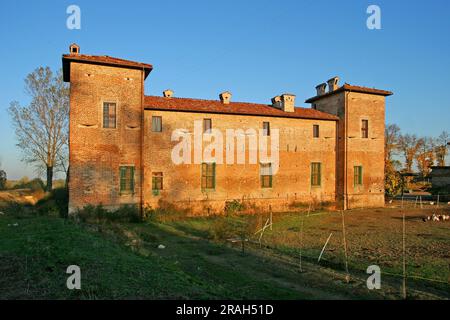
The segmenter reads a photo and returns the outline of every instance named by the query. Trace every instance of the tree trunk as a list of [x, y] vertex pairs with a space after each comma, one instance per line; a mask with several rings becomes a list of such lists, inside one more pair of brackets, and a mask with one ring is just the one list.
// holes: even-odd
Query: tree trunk
[[68, 189], [68, 187], [70, 176], [70, 165], [67, 169], [66, 174], [65, 184], [65, 188]]
[[48, 192], [52, 191], [53, 173], [53, 167], [51, 166], [47, 166], [47, 180], [46, 191]]

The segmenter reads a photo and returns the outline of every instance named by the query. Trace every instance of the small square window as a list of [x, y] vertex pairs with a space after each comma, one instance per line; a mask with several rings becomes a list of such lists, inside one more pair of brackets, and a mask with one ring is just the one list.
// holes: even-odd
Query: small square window
[[152, 116], [152, 132], [162, 132], [162, 117], [160, 116]]
[[320, 132], [319, 125], [313, 125], [313, 137], [315, 138], [319, 138], [320, 136]]

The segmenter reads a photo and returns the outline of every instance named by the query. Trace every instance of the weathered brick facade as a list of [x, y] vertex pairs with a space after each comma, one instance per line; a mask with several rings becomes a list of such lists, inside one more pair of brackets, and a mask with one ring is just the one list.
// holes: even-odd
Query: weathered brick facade
[[[210, 214], [223, 212], [226, 201], [238, 200], [245, 204], [248, 210], [289, 210], [302, 203], [323, 202], [342, 208], [384, 206], [384, 138], [385, 96], [392, 94], [386, 91], [345, 85], [330, 92], [318, 92], [319, 95], [306, 101], [313, 104], [313, 109], [293, 108], [295, 95], [284, 95], [273, 99], [273, 105], [250, 104], [229, 102], [230, 94], [221, 95], [221, 101], [174, 98], [169, 91], [165, 97], [144, 96], [143, 82], [152, 69], [151, 65], [102, 56], [80, 55], [78, 49], [63, 57], [64, 79], [70, 82], [70, 158], [69, 207], [71, 211], [89, 204], [101, 204], [112, 209], [123, 204], [149, 205], [153, 207], [170, 204], [184, 210], [189, 214]], [[178, 142], [171, 139], [173, 132], [182, 128], [188, 135], [194, 134], [194, 122], [211, 118], [212, 129], [225, 133], [227, 129], [263, 129], [263, 122], [270, 123], [270, 130], [279, 129], [279, 169], [272, 179], [271, 187], [262, 187], [260, 172], [261, 163], [229, 164], [216, 162], [214, 188], [202, 188], [202, 163], [175, 164], [170, 156]], [[104, 103], [113, 103], [115, 107], [115, 128], [104, 128]], [[120, 167], [133, 167], [132, 191], [123, 192], [124, 176]], [[321, 163], [320, 185], [312, 186], [311, 163]], [[162, 174], [162, 190], [154, 190], [154, 173]], [[162, 131], [152, 130], [152, 117], [160, 117]], [[368, 137], [362, 137], [361, 120], [368, 120]], [[362, 170], [361, 184], [357, 183], [355, 168], [361, 166]], [[319, 137], [313, 137], [313, 125], [319, 126]], [[225, 141], [223, 148], [224, 159], [227, 152]], [[246, 160], [250, 156], [247, 141]], [[203, 140], [202, 144], [205, 148], [210, 143]]]

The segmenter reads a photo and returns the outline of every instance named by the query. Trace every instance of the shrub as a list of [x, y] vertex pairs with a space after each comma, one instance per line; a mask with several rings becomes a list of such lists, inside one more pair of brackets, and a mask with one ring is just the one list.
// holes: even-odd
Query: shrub
[[48, 199], [36, 205], [35, 212], [39, 215], [45, 216], [44, 215], [56, 216], [60, 215], [60, 209], [57, 205], [54, 199]]
[[104, 222], [108, 221], [113, 222], [128, 222], [137, 223], [143, 221], [138, 208], [136, 205], [121, 205], [118, 209], [114, 210], [108, 210], [101, 205], [94, 206], [92, 205], [88, 205], [83, 208], [76, 211], [74, 215], [75, 219], [77, 219], [82, 222]]
[[157, 209], [150, 206], [144, 207], [144, 219], [146, 219], [157, 222], [163, 222], [174, 221], [182, 219], [186, 217], [188, 209], [184, 209], [186, 210], [179, 209], [172, 203], [163, 200], [159, 200]]
[[34, 191], [40, 191], [45, 190], [45, 185], [43, 181], [39, 178], [35, 178], [35, 179], [28, 181], [27, 179], [23, 179], [13, 186], [13, 189], [30, 189]]
[[216, 217], [212, 225], [211, 230], [211, 237], [216, 240], [224, 240], [232, 238], [237, 238], [243, 240], [249, 239], [253, 237], [258, 228], [258, 220], [256, 215], [227, 215], [222, 217]]
[[63, 218], [67, 218], [68, 214], [68, 192], [66, 188], [59, 188], [55, 189], [37, 202], [35, 206], [35, 209], [38, 215], [58, 215]]
[[240, 212], [244, 210], [245, 208], [244, 204], [237, 200], [233, 200], [231, 201], [226, 201], [225, 204], [224, 211], [226, 215], [235, 214]]
[[19, 218], [24, 217], [30, 216], [34, 213], [31, 207], [27, 205], [22, 204], [15, 201], [9, 201], [11, 202], [7, 202], [3, 207], [2, 205], [1, 211], [7, 214], [7, 215]]
[[143, 218], [141, 216], [140, 211], [136, 205], [123, 205], [116, 210], [112, 212], [113, 214], [113, 220], [118, 221], [135, 223], [142, 222]]

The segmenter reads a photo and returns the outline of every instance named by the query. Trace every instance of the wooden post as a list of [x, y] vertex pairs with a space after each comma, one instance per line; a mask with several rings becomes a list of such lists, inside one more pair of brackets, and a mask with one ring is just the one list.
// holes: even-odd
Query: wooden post
[[272, 232], [273, 218], [273, 214], [271, 209], [270, 214], [270, 229]]
[[439, 205], [440, 195], [438, 192], [437, 199], [437, 208], [439, 208]]
[[402, 239], [403, 259], [403, 299], [406, 299], [407, 297], [406, 286], [406, 229], [405, 218], [405, 214], [403, 211], [403, 235]]
[[348, 283], [350, 279], [349, 271], [348, 266], [348, 260], [347, 247], [346, 238], [345, 223], [344, 212], [345, 211], [341, 210], [342, 222], [343, 241], [343, 242], [345, 257], [345, 269], [347, 274], [346, 277], [346, 282]]
[[300, 242], [299, 259], [299, 266], [300, 272], [303, 272], [302, 265], [302, 257], [303, 241], [303, 237], [304, 219], [304, 215], [302, 215], [301, 218], [300, 235]]
[[321, 258], [328, 243], [333, 233], [330, 233], [330, 234], [325, 244], [324, 245], [318, 258], [318, 261], [316, 262], [320, 262]]
[[403, 209], [404, 196], [402, 194], [401, 207]]

